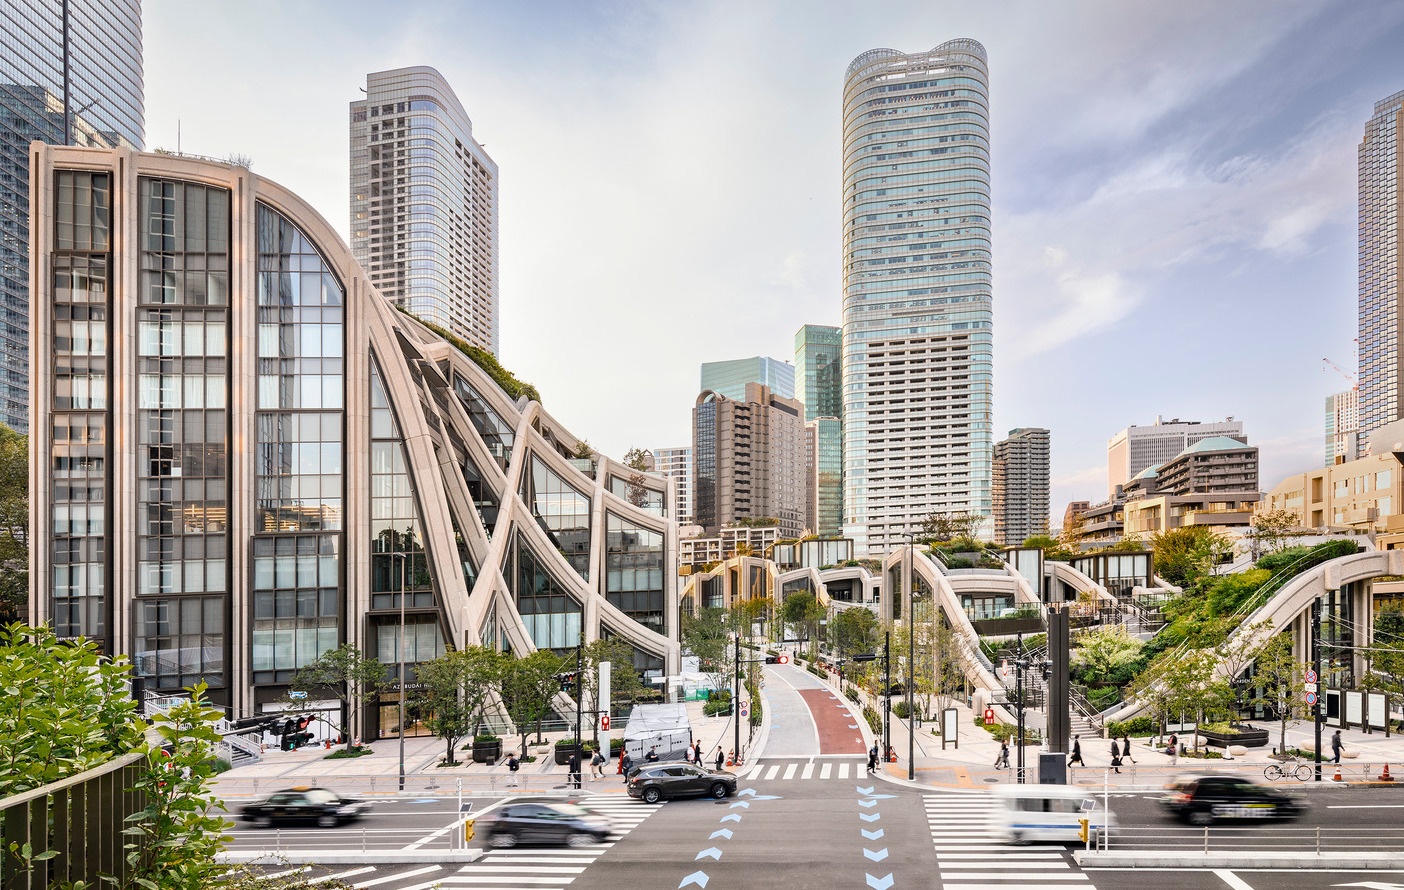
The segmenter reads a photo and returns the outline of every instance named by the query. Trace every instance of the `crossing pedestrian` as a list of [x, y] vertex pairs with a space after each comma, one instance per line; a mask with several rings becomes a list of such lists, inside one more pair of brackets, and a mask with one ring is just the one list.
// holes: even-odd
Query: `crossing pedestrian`
[[567, 763], [568, 771], [568, 785], [578, 790], [582, 788], [581, 759], [578, 749], [572, 751]]
[[1076, 735], [1074, 737], [1072, 749], [1068, 762], [1069, 766], [1075, 765], [1086, 766], [1085, 762], [1083, 761], [1080, 742], [1080, 736]]
[[591, 761], [592, 769], [592, 773], [591, 780], [593, 781], [597, 778], [604, 778], [603, 767], [606, 760], [600, 749], [596, 749], [593, 753]]
[[1122, 756], [1133, 764], [1136, 762], [1132, 756], [1131, 744], [1129, 740], [1129, 736], [1124, 735], [1122, 739]]
[[518, 786], [518, 772], [520, 768], [520, 762], [515, 754], [511, 754], [508, 759], [507, 764], [509, 771], [509, 785], [514, 786]]
[[1009, 769], [1009, 748], [1007, 740], [1001, 740], [1000, 750], [996, 758], [994, 765], [996, 769]]
[[1341, 739], [1341, 732], [1338, 730], [1333, 733], [1331, 740], [1332, 758], [1333, 763], [1339, 764], [1341, 760], [1343, 745]]
[[694, 761], [701, 767], [703, 763], [703, 752], [700, 745], [700, 741], [696, 741], [693, 748], [694, 754]]
[[1111, 766], [1117, 774], [1121, 774], [1120, 766], [1122, 762], [1119, 745], [1117, 741], [1113, 738], [1110, 747]]
[[1167, 743], [1166, 753], [1170, 758], [1172, 766], [1178, 766], [1179, 746], [1178, 738], [1175, 734], [1171, 734]]

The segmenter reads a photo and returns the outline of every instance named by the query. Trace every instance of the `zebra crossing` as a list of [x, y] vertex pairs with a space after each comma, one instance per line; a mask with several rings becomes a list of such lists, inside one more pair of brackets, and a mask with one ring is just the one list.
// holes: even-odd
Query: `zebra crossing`
[[1096, 890], [1087, 875], [1075, 868], [1061, 846], [1013, 847], [997, 842], [987, 825], [994, 803], [988, 794], [968, 794], [934, 793], [925, 796], [924, 805], [935, 851], [942, 890], [1054, 890], [1061, 887], [1070, 890]]
[[304, 869], [293, 869], [264, 877], [301, 877], [309, 883], [325, 883], [339, 881], [355, 890], [424, 890], [460, 888], [467, 890], [559, 890], [566, 887], [618, 841], [662, 806], [636, 802], [620, 794], [590, 794], [576, 801], [582, 806], [607, 818], [613, 831], [604, 843], [578, 848], [537, 847], [533, 848], [488, 849], [481, 859], [460, 867], [439, 865], [351, 866], [318, 869], [316, 877], [310, 877]]
[[738, 778], [743, 781], [846, 781], [865, 778], [866, 772], [866, 760], [850, 758], [842, 759], [815, 757], [814, 758], [764, 759], [753, 765], [743, 765], [738, 772]]

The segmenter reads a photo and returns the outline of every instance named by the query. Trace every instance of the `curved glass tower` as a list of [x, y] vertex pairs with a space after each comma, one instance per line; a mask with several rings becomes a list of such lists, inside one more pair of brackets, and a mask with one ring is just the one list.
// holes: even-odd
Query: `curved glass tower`
[[858, 553], [886, 551], [934, 512], [991, 514], [992, 390], [992, 317], [988, 71], [984, 47], [972, 39], [957, 39], [918, 54], [876, 48], [854, 59], [846, 73], [844, 96], [844, 250], [843, 365], [845, 534], [855, 539]]

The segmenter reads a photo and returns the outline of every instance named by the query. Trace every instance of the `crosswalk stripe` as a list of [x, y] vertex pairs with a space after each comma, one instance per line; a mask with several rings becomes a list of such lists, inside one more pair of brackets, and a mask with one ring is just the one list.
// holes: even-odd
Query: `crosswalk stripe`
[[549, 884], [561, 886], [574, 880], [574, 876], [551, 875], [545, 876], [513, 873], [509, 875], [497, 874], [488, 874], [480, 875], [459, 873], [442, 879], [443, 884], [466, 885], [470, 886], [491, 882], [500, 883], [506, 879], [510, 878], [510, 883], [518, 885], [527, 884], [536, 885]]
[[339, 873], [331, 873], [315, 878], [308, 879], [306, 883], [310, 885], [321, 883], [334, 880], [344, 880], [351, 877], [376, 871], [376, 866], [366, 866]]
[[801, 779], [806, 780], [810, 779], [813, 775], [815, 764], [811, 762], [811, 763], [806, 763], [801, 774]]
[[779, 771], [781, 766], [777, 764], [772, 766], [766, 776], [766, 780], [773, 780]]
[[790, 763], [786, 768], [783, 779], [787, 781], [793, 779], [798, 767], [798, 763]]
[[[955, 883], [943, 882], [943, 890], [991, 890], [991, 888], [998, 888], [998, 890], [1047, 890], [1046, 886], [1039, 883], [1000, 883], [996, 884], [982, 883]], [[961, 877], [970, 878], [968, 874]]]
[[1013, 872], [994, 871], [982, 872], [960, 872], [948, 873], [943, 870], [940, 874], [945, 890], [951, 890], [946, 879], [963, 880], [976, 880], [989, 881], [993, 880], [1026, 878], [1041, 881], [1081, 881], [1085, 882], [1089, 880], [1085, 874], [1070, 872], [1060, 874], [1042, 873], [1030, 874], [1021, 874]]
[[842, 762], [838, 764], [839, 769], [837, 778], [841, 780], [848, 779], [849, 777], [849, 772], [850, 764], [846, 762]]
[[[532, 873], [539, 874], [578, 874], [586, 870], [582, 867], [575, 867], [532, 865], [527, 870]], [[480, 865], [473, 869], [473, 873], [494, 872], [518, 872], [523, 870], [517, 865], [486, 865]]]
[[834, 764], [826, 762], [821, 765], [820, 774], [820, 780], [826, 780], [830, 778], [833, 765]]
[[438, 871], [442, 870], [440, 865], [431, 865], [422, 868], [398, 874], [356, 883], [352, 886], [359, 890], [402, 879]]
[[[1012, 852], [1002, 849], [1000, 858], [1006, 860], [1055, 860], [1066, 864], [1063, 854], [1058, 852]], [[966, 852], [953, 852], [941, 850], [939, 854], [940, 861], [944, 863], [953, 860], [981, 860], [988, 859], [988, 853]]]
[[745, 774], [744, 778], [751, 779], [756, 778], [765, 768], [765, 764], [758, 764]]
[[[1066, 870], [1068, 866], [1065, 860], [1054, 861], [1032, 861], [1022, 860], [1017, 863], [1017, 868], [1031, 870], [1058, 869]], [[945, 857], [941, 857], [939, 864], [942, 869], [977, 869], [988, 868], [992, 863], [985, 861], [952, 861]]]

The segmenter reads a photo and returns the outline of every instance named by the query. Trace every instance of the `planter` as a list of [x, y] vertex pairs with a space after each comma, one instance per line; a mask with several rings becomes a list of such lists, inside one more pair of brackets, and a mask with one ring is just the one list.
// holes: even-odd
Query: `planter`
[[[567, 765], [570, 757], [575, 749], [574, 744], [567, 746], [558, 746], [554, 748], [554, 763], [558, 765]], [[591, 756], [592, 750], [588, 745], [582, 746], [582, 765], [588, 763]]]
[[1236, 745], [1246, 747], [1263, 747], [1269, 744], [1269, 732], [1245, 726], [1233, 732], [1217, 732], [1201, 729], [1199, 735], [1206, 745], [1212, 747], [1226, 748], [1230, 745]]
[[1018, 634], [1034, 634], [1043, 633], [1046, 629], [1041, 617], [1029, 617], [1027, 618], [995, 618], [975, 620], [971, 622], [973, 627], [980, 636], [1012, 636]]
[[489, 764], [496, 762], [501, 756], [502, 746], [501, 739], [490, 742], [484, 742], [474, 741], [472, 748], [472, 760], [475, 762]]

